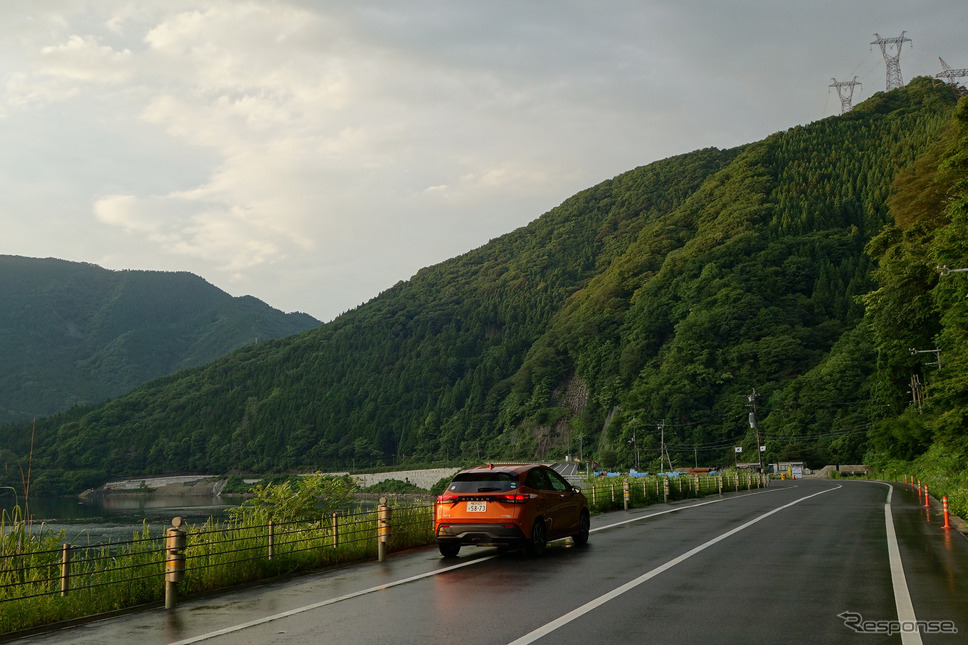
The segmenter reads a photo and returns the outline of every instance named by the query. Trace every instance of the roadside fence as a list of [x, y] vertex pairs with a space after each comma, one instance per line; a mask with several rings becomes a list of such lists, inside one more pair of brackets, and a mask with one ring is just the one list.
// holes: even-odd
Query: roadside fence
[[336, 514], [310, 521], [219, 523], [211, 520], [199, 527], [183, 527], [178, 517], [162, 537], [150, 535], [147, 526], [131, 540], [83, 546], [60, 543], [64, 535], [32, 531], [23, 522], [0, 525], [0, 634], [45, 624], [164, 600], [166, 608], [174, 607], [177, 597], [261, 579], [283, 576], [350, 561], [384, 557], [390, 552], [433, 543], [433, 504], [393, 503], [382, 497], [376, 509], [352, 513]]
[[583, 490], [593, 513], [632, 508], [727, 492], [735, 492], [766, 487], [770, 484], [768, 476], [758, 473], [746, 471], [731, 471], [726, 473], [691, 475], [681, 474], [677, 476], [636, 476], [602, 477], [586, 480]]
[[[163, 601], [166, 608], [174, 608], [179, 597], [258, 580], [315, 570], [339, 563], [376, 558], [382, 561], [388, 553], [433, 543], [434, 503], [392, 502], [382, 497], [376, 509], [350, 513], [335, 513], [308, 521], [262, 521], [252, 517], [241, 522], [209, 521], [200, 526], [185, 527], [177, 517], [163, 535], [151, 535], [147, 525], [130, 540], [91, 545], [73, 545], [62, 541], [63, 534], [32, 530], [28, 523], [0, 516], [0, 635], [41, 625]], [[770, 482], [765, 475], [741, 471], [710, 475], [697, 475], [597, 478], [586, 482], [582, 489], [594, 513], [765, 487]]]

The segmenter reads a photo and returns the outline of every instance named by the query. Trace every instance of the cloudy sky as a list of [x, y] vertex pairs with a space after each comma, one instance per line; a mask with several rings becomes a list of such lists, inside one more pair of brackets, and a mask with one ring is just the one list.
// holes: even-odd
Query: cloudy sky
[[968, 3], [964, 0], [506, 0], [369, 0], [2, 0], [0, 12], [0, 253], [91, 262], [110, 269], [190, 270], [233, 295], [251, 294], [284, 311], [305, 311], [325, 321], [364, 302], [420, 268], [466, 252], [539, 216], [579, 190], [651, 161], [708, 146], [731, 147], [840, 112], [840, 103], [829, 83], [858, 76], [855, 103], [885, 88], [885, 64], [872, 35], [911, 37], [900, 55], [903, 78], [940, 72], [939, 56], [955, 67], [968, 67]]

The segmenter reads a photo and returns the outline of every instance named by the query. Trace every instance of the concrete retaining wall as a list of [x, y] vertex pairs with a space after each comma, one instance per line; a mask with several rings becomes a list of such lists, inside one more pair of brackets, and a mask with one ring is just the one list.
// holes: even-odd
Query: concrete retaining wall
[[387, 472], [353, 475], [351, 476], [359, 482], [361, 487], [368, 487], [386, 480], [392, 479], [402, 481], [407, 481], [421, 488], [429, 489], [441, 479], [445, 477], [450, 477], [460, 470], [460, 468], [437, 468], [433, 469]]

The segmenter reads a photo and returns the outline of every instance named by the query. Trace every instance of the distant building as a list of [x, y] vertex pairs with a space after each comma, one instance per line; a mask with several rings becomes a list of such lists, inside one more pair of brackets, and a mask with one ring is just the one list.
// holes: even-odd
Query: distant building
[[788, 479], [799, 479], [808, 473], [803, 461], [788, 461], [769, 464], [770, 474], [785, 475]]

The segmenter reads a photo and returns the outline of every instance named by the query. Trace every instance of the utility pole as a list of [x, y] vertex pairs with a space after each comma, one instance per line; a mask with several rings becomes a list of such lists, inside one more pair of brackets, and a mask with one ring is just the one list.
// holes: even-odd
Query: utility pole
[[748, 395], [749, 407], [751, 407], [751, 411], [749, 415], [749, 423], [751, 428], [755, 430], [756, 444], [756, 448], [758, 457], [759, 471], [761, 474], [763, 471], [763, 467], [762, 452], [760, 442], [760, 438], [756, 416], [756, 399], [758, 396], [754, 387], [751, 394]]
[[855, 75], [852, 81], [838, 81], [833, 77], [833, 83], [828, 87], [836, 87], [841, 103], [842, 109], [841, 114], [845, 114], [852, 109], [852, 98], [855, 86], [863, 84], [858, 81]]
[[662, 471], [664, 462], [663, 461], [665, 452], [664, 435], [664, 420], [657, 426], [660, 431], [660, 465], [659, 470]]
[[632, 440], [634, 455], [634, 467], [637, 472], [640, 470], [640, 466], [639, 451], [637, 445], [636, 428], [637, 430], [637, 416], [633, 418], [632, 423], [633, 435]]
[[931, 353], [935, 354], [936, 359], [936, 363], [928, 363], [928, 365], [936, 365], [940, 372], [942, 366], [940, 354], [940, 349], [919, 350], [915, 348], [910, 348], [909, 350], [912, 356], [916, 356], [918, 354]]
[[[901, 74], [899, 61], [901, 52], [904, 42], [912, 42], [911, 39], [905, 37], [906, 31], [902, 31], [901, 36], [893, 38], [882, 38], [875, 32], [875, 40], [870, 45], [876, 44], [880, 46], [886, 65], [886, 87], [887, 91], [903, 87], [903, 83]], [[887, 50], [889, 45], [893, 45], [893, 54]]]
[[671, 460], [666, 449], [664, 439], [664, 430], [665, 422], [663, 418], [661, 423], [656, 428], [660, 430], [660, 470], [663, 468], [664, 460], [668, 460], [668, 472], [672, 472], [672, 467]]
[[912, 374], [910, 385], [910, 392], [912, 396], [912, 404], [920, 415], [922, 406], [924, 402], [924, 389], [917, 374]]

